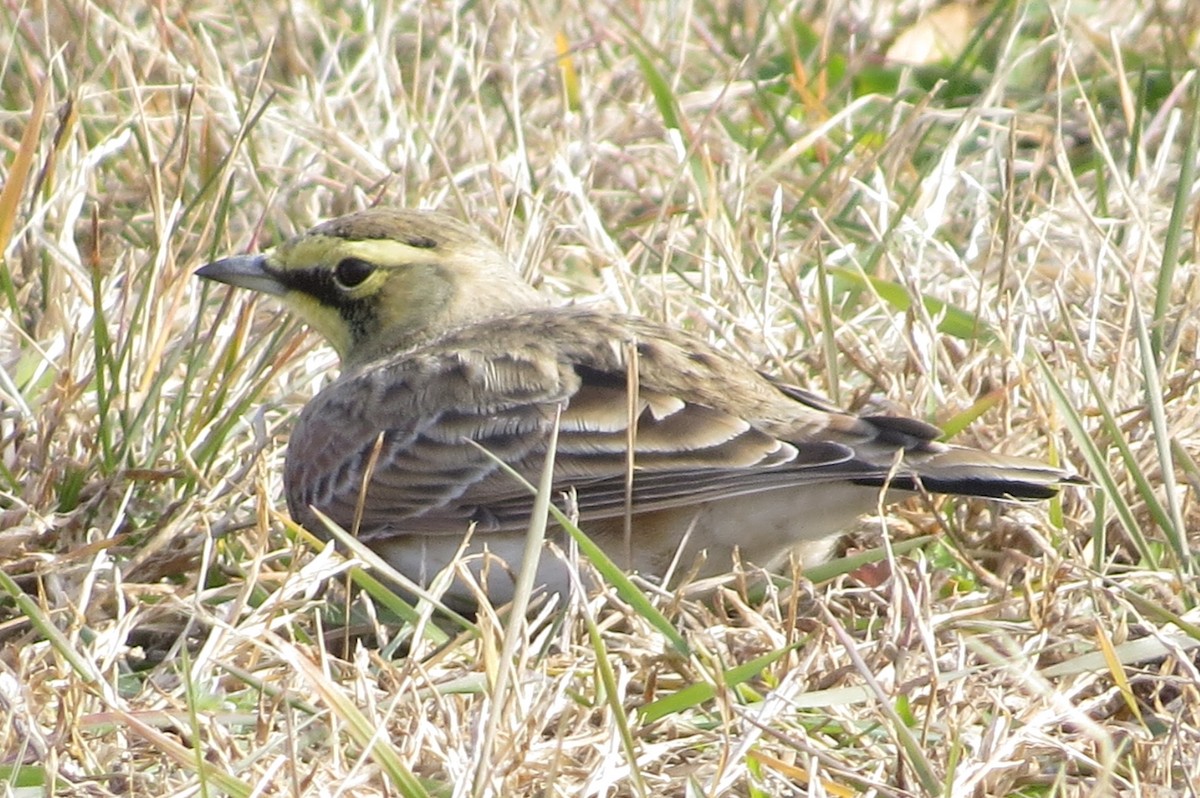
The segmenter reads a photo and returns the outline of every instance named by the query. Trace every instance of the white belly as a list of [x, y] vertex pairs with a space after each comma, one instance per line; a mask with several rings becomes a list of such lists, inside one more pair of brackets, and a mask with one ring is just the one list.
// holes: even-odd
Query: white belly
[[[793, 552], [809, 565], [824, 561], [841, 531], [876, 506], [879, 490], [842, 483], [805, 486], [706, 503], [690, 508], [641, 514], [634, 518], [631, 545], [626, 545], [623, 519], [602, 519], [580, 525], [616, 564], [651, 578], [660, 578], [679, 553], [677, 574], [689, 573], [698, 556], [705, 558], [700, 576], [710, 576], [728, 572], [736, 549], [742, 562], [772, 569], [785, 564]], [[496, 605], [510, 602], [524, 550], [525, 531], [476, 533], [456, 567], [466, 567]], [[371, 542], [371, 546], [397, 570], [427, 588], [438, 574], [455, 562], [463, 538], [453, 535], [398, 534]], [[566, 548], [562, 531], [553, 527], [547, 536], [557, 545], [546, 547], [541, 556], [535, 585], [565, 595], [570, 588], [572, 567], [560, 553]], [[453, 608], [475, 607], [477, 595], [460, 579], [455, 579], [443, 597]]]

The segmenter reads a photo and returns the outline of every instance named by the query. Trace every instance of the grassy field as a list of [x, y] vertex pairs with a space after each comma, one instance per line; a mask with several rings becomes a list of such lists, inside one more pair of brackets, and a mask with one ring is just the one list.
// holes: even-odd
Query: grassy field
[[[1196, 167], [1200, 104], [1195, 68], [1200, 6], [1189, 3], [1086, 2], [932, 6], [928, 3], [553, 3], [155, 4], [50, 0], [0, 9], [0, 653], [0, 781], [6, 795], [1021, 796], [1194, 795], [1200, 780], [1200, 468]], [[917, 498], [853, 529], [839, 558], [762, 589], [751, 574], [733, 575], [712, 596], [619, 585], [517, 624], [490, 610], [470, 624], [432, 623], [429, 606], [404, 620], [355, 555], [316, 548], [286, 522], [279, 474], [295, 411], [337, 371], [334, 353], [269, 302], [199, 282], [191, 273], [213, 257], [265, 247], [332, 215], [378, 203], [438, 208], [474, 222], [552, 297], [591, 297], [693, 330], [752, 363], [853, 407], [902, 411], [941, 425], [953, 441], [1058, 461], [1094, 483], [1034, 506]]]

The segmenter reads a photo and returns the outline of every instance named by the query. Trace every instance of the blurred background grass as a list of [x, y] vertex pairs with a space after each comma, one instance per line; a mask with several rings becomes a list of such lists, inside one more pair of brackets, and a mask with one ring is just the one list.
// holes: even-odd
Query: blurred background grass
[[[560, 6], [502, 1], [470, 4], [141, 4], [49, 2], [0, 8], [0, 247], [0, 781], [17, 794], [906, 795], [1169, 795], [1200, 781], [1196, 551], [1196, 46], [1200, 9], [1189, 3], [649, 3]], [[371, 601], [360, 602], [374, 646], [326, 646], [328, 626], [341, 624], [343, 559], [293, 542], [279, 517], [281, 457], [293, 414], [337, 366], [332, 353], [268, 303], [201, 285], [190, 273], [214, 256], [266, 247], [325, 218], [376, 203], [438, 208], [472, 221], [552, 296], [589, 296], [693, 330], [757, 365], [859, 409], [883, 406], [939, 423], [956, 441], [1058, 460], [1097, 483], [1043, 507], [916, 501], [852, 531], [849, 552], [908, 537], [938, 536], [868, 567], [849, 556], [791, 586], [754, 592], [735, 579], [711, 600], [648, 593], [673, 634], [613, 591], [531, 620], [515, 660], [499, 660], [503, 618], [489, 613], [448, 640], [425, 622], [375, 625]], [[495, 693], [498, 671], [510, 668], [510, 689]]]

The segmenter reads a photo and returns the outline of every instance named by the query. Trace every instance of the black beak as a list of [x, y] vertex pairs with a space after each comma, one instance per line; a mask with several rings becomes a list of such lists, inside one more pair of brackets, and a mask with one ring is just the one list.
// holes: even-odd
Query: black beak
[[225, 258], [203, 266], [195, 272], [196, 276], [207, 279], [272, 295], [281, 296], [287, 293], [288, 289], [272, 272], [267, 264], [267, 258], [262, 255], [244, 255]]

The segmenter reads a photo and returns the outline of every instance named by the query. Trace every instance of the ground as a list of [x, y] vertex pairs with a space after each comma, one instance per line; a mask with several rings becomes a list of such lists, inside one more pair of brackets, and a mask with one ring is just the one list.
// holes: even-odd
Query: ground
[[[0, 170], [0, 781], [12, 794], [109, 795], [1179, 795], [1200, 783], [1198, 564], [1196, 174], [1200, 105], [1193, 66], [1200, 11], [1194, 3], [879, 2], [338, 4], [94, 3], [55, 0], [0, 9]], [[337, 371], [334, 353], [268, 301], [200, 283], [191, 272], [214, 257], [262, 248], [331, 216], [379, 202], [440, 209], [475, 223], [550, 297], [596, 300], [688, 328], [753, 364], [852, 407], [904, 412], [942, 426], [951, 441], [1056, 461], [1090, 480], [1053, 502], [1025, 505], [917, 499], [860, 523], [832, 563], [797, 567], [768, 587], [749, 572], [715, 590], [667, 593], [611, 576], [608, 589], [517, 625], [501, 612], [435, 626], [426, 607], [405, 621], [353, 551], [318, 548], [287, 523], [279, 479], [288, 430], [299, 407]]]

